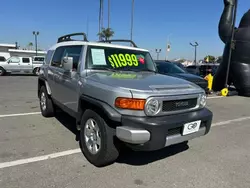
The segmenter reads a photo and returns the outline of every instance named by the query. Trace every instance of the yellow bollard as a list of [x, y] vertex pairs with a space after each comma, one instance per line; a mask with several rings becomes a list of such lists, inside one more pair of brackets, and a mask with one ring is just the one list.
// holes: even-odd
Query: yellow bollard
[[210, 92], [212, 89], [213, 77], [211, 73], [210, 72], [207, 76], [206, 75], [204, 79], [208, 81], [208, 88]]

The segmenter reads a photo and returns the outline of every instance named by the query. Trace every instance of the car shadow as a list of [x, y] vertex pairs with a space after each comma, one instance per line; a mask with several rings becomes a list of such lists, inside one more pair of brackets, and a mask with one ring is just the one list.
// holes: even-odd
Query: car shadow
[[56, 112], [55, 117], [61, 124], [75, 135], [75, 140], [78, 142], [79, 141], [80, 133], [77, 129], [75, 125], [76, 124], [76, 120], [72, 117], [66, 113], [59, 111], [61, 112]]
[[122, 155], [120, 155], [116, 162], [116, 163], [120, 163], [135, 166], [140, 166], [147, 165], [154, 162], [170, 157], [185, 151], [189, 149], [189, 148], [188, 144], [187, 144], [181, 143], [183, 144], [179, 144], [167, 147], [160, 150], [154, 151], [146, 151], [148, 152], [140, 151], [133, 151], [129, 149], [126, 150], [126, 154], [124, 151]]
[[25, 73], [27, 74], [23, 73], [13, 73], [9, 74], [11, 73], [6, 73], [5, 76], [11, 76], [9, 77], [13, 76], [11, 77], [19, 76], [23, 76], [27, 77], [32, 76], [30, 77], [35, 77], [37, 76], [31, 73]]
[[[134, 151], [126, 147], [123, 147], [121, 154], [118, 158], [115, 163], [125, 164], [135, 166], [141, 166], [161, 160], [175, 155], [185, 151], [189, 149], [189, 145], [182, 143], [184, 144], [181, 144], [170, 146], [160, 150], [147, 152], [139, 151]], [[64, 112], [61, 112], [61, 111], [56, 113], [55, 118], [66, 128], [75, 135], [75, 140], [79, 143], [80, 133], [76, 128], [75, 123], [75, 119], [70, 116]], [[79, 145], [81, 149], [82, 149], [80, 145], [80, 142]]]

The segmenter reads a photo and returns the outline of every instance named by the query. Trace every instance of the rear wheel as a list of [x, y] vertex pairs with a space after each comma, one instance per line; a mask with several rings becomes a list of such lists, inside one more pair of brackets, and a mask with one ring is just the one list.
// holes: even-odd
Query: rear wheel
[[86, 110], [83, 115], [81, 122], [80, 139], [81, 148], [84, 155], [89, 162], [98, 167], [104, 166], [108, 165], [112, 163], [118, 158], [119, 154], [118, 148], [115, 144], [114, 137], [114, 132], [106, 123], [102, 117], [95, 112], [91, 110]]
[[39, 68], [34, 68], [33, 73], [35, 75], [39, 75]]
[[48, 94], [45, 86], [42, 86], [40, 90], [39, 96], [40, 102], [40, 108], [43, 116], [46, 117], [53, 117], [54, 115], [54, 108], [53, 104], [52, 99], [48, 97]]
[[5, 73], [5, 69], [1, 67], [0, 68], [0, 76], [3, 76]]

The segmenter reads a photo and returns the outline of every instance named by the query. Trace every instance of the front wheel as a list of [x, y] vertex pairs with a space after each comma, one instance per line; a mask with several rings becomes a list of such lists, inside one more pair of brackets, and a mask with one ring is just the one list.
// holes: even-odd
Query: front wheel
[[54, 108], [53, 104], [52, 99], [48, 97], [48, 95], [47, 90], [45, 86], [42, 86], [40, 90], [39, 96], [40, 102], [40, 108], [43, 116], [46, 117], [53, 117], [54, 115]]
[[89, 162], [98, 167], [104, 166], [108, 165], [112, 163], [118, 158], [119, 154], [118, 148], [115, 144], [114, 137], [114, 133], [112, 129], [106, 123], [102, 117], [95, 112], [91, 110], [86, 110], [83, 115], [81, 122], [80, 139], [81, 148], [84, 155]]

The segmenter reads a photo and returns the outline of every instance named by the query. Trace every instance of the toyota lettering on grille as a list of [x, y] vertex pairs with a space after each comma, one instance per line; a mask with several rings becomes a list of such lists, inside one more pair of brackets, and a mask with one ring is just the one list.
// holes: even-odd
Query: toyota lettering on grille
[[177, 102], [175, 103], [176, 107], [185, 107], [189, 105], [189, 102], [187, 101], [180, 101], [182, 102]]

